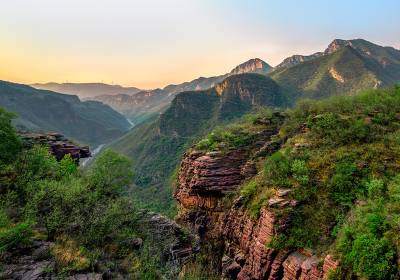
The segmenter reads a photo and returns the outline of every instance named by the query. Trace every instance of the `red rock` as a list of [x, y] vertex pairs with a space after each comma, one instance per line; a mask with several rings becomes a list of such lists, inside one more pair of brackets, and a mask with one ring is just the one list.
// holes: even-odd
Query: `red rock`
[[69, 154], [74, 159], [78, 162], [80, 158], [86, 158], [91, 156], [91, 154], [88, 147], [81, 147], [74, 144], [63, 136], [62, 134], [56, 133], [20, 133], [21, 137], [24, 141], [25, 145], [29, 147], [35, 144], [47, 145], [49, 148], [49, 150], [56, 158], [59, 162], [65, 155]]
[[339, 262], [335, 260], [334, 259], [331, 255], [327, 255], [324, 260], [323, 267], [322, 266], [323, 274], [323, 279], [328, 279], [329, 273], [334, 270], [338, 268], [339, 264]]

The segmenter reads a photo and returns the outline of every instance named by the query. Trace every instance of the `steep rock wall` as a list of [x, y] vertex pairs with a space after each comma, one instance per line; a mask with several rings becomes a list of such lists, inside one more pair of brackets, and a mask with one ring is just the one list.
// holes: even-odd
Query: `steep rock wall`
[[[286, 208], [295, 212], [298, 202], [287, 198], [288, 190], [278, 190], [261, 210], [260, 215], [257, 219], [250, 217], [243, 204], [243, 198], [238, 194], [239, 186], [248, 179], [254, 176], [257, 172], [254, 158], [258, 155], [268, 156], [280, 148], [281, 143], [273, 141], [273, 132], [263, 139], [256, 150], [243, 149], [231, 150], [225, 153], [190, 151], [183, 158], [178, 178], [179, 185], [175, 195], [179, 205], [179, 212], [178, 223], [182, 224], [200, 236], [200, 244], [206, 244], [211, 241], [219, 241], [222, 247], [221, 272], [222, 278], [227, 279], [253, 280], [262, 279], [302, 279], [326, 279], [330, 271], [336, 268], [338, 264], [330, 255], [314, 255], [313, 253], [296, 251], [281, 251], [269, 248], [267, 245], [275, 235], [288, 229], [291, 224], [290, 215], [283, 218], [276, 215], [274, 208]], [[277, 129], [272, 131], [277, 133]]]

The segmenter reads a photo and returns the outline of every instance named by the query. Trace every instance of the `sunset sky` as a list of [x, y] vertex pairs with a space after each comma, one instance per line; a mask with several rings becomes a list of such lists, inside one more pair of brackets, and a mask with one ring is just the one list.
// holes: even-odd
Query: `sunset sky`
[[101, 82], [148, 88], [162, 87], [168, 84], [184, 82], [202, 76], [211, 76], [225, 73], [238, 64], [254, 57], [258, 57], [275, 66], [284, 58], [293, 54], [308, 54], [322, 50], [335, 38], [363, 38], [378, 44], [400, 48], [400, 0], [340, 0], [334, 1], [310, 0], [143, 0], [3, 0], [0, 9], [0, 79], [24, 83], [47, 82]]

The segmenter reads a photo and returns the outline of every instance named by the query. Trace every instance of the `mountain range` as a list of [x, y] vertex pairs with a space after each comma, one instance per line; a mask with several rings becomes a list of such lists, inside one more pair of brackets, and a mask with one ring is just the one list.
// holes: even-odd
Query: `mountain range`
[[117, 111], [123, 114], [134, 123], [137, 124], [147, 119], [155, 114], [162, 112], [168, 105], [177, 93], [185, 91], [204, 90], [212, 87], [226, 78], [232, 75], [243, 73], [255, 73], [266, 74], [273, 68], [260, 59], [256, 58], [247, 61], [237, 66], [228, 73], [222, 75], [211, 77], [201, 77], [188, 82], [177, 84], [172, 84], [168, 85], [162, 89], [146, 90], [140, 90], [134, 87], [127, 88], [119, 86], [95, 83], [81, 84], [66, 83], [66, 84], [49, 83], [45, 84], [33, 84], [32, 86], [40, 89], [44, 89], [56, 91], [68, 94], [75, 94], [85, 100], [94, 100], [102, 102], [110, 106]]
[[285, 60], [286, 62], [269, 73], [269, 76], [276, 81], [283, 87], [290, 104], [292, 104], [299, 98], [323, 98], [335, 95], [349, 95], [363, 89], [383, 87], [400, 81], [400, 51], [390, 47], [382, 47], [362, 39], [348, 40], [343, 40], [335, 39], [327, 48], [324, 52], [317, 53], [310, 56], [296, 56]]
[[37, 83], [30, 85], [33, 87], [39, 89], [49, 90], [61, 93], [80, 96], [78, 97], [82, 98], [86, 98], [93, 97], [100, 95], [129, 94], [127, 95], [134, 94], [140, 91], [140, 89], [133, 87], [125, 87], [118, 85], [112, 85], [101, 83], [57, 83], [51, 82], [49, 83]]
[[[170, 105], [165, 107], [165, 111], [155, 115], [113, 143], [111, 147], [127, 155], [135, 161], [136, 184], [144, 188], [138, 188], [138, 196], [153, 203], [157, 207], [170, 198], [170, 192], [166, 185], [184, 151], [197, 139], [208, 132], [214, 127], [228, 122], [262, 106], [277, 107], [288, 107], [295, 103], [298, 99], [305, 98], [319, 99], [337, 95], [352, 95], [361, 90], [366, 89], [386, 86], [400, 81], [400, 51], [389, 47], [382, 47], [363, 40], [334, 40], [325, 51], [301, 59], [293, 60], [291, 64], [270, 69], [264, 74], [252, 74], [230, 75], [208, 90], [195, 90], [178, 93], [174, 97]], [[207, 78], [215, 81], [215, 78]]]
[[49, 131], [62, 133], [62, 134], [83, 144], [96, 145], [108, 142], [123, 135], [131, 126], [123, 116], [106, 105], [96, 101], [86, 101], [82, 102], [77, 96], [62, 94], [45, 90], [39, 90], [29, 86], [4, 81], [0, 81], [0, 106], [5, 108], [9, 111], [16, 113], [17, 117], [14, 121], [15, 126], [20, 130], [39, 131], [47, 132]]
[[[212, 128], [230, 121], [256, 109], [261, 106], [278, 107], [283, 108], [292, 106], [300, 99], [305, 98], [320, 99], [338, 95], [355, 95], [359, 90], [384, 87], [400, 81], [400, 51], [391, 47], [383, 47], [362, 39], [348, 40], [335, 39], [322, 51], [307, 56], [299, 55], [290, 56], [274, 68], [257, 58], [244, 62], [225, 74], [207, 78], [203, 77], [176, 85], [169, 85], [161, 89], [147, 90], [100, 84], [63, 84], [60, 89], [64, 92], [79, 92], [81, 99], [92, 99], [103, 102], [128, 118], [137, 126], [110, 145], [115, 149], [126, 154], [135, 161], [136, 185], [147, 187], [146, 194], [153, 187], [162, 193], [167, 190], [168, 178], [172, 173], [186, 147], [190, 146], [195, 140], [209, 132]], [[71, 137], [85, 142], [102, 143], [121, 135], [127, 130], [128, 126], [121, 116], [99, 102], [88, 101], [82, 102], [76, 97], [62, 95], [44, 91], [42, 95], [47, 99], [59, 97], [81, 113], [73, 113], [79, 116], [85, 111], [90, 117], [83, 117], [85, 125], [81, 125], [80, 132], [88, 121], [94, 122], [93, 127], [99, 127], [100, 135], [96, 133], [78, 133], [71, 130], [72, 125], [65, 123], [59, 128], [48, 122], [32, 124], [31, 111], [42, 111], [26, 107], [20, 109], [9, 106], [10, 110], [20, 114], [19, 125], [53, 130], [58, 129]], [[44, 87], [61, 85], [51, 83], [46, 85], [34, 85]], [[92, 108], [90, 115], [87, 109], [81, 110], [82, 106]], [[61, 113], [66, 116], [72, 113]]]
[[282, 86], [288, 105], [294, 104], [298, 98], [322, 98], [334, 95], [348, 95], [365, 88], [376, 88], [391, 84], [400, 80], [400, 58], [399, 51], [391, 47], [383, 47], [361, 39], [348, 40], [334, 39], [324, 51], [308, 55], [294, 55], [285, 59], [275, 67], [271, 67], [270, 65], [258, 58], [251, 59], [239, 65], [226, 74], [210, 77], [202, 77], [176, 85], [171, 84], [161, 89], [145, 90], [100, 84], [37, 84], [33, 86], [57, 91], [75, 93], [86, 100], [96, 100], [107, 104], [137, 124], [165, 110], [176, 94], [185, 91], [196, 91], [210, 88], [221, 82], [229, 76], [241, 73], [258, 73], [269, 76]]

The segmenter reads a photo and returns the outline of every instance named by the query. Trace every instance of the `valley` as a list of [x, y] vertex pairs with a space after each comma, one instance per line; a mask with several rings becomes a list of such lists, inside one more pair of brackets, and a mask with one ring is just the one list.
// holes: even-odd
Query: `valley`
[[[0, 80], [0, 279], [236, 279], [240, 280], [277, 279], [293, 280], [330, 279], [398, 279], [400, 249], [398, 236], [400, 211], [400, 50], [390, 47], [383, 47], [362, 39], [346, 40], [335, 39], [325, 49], [310, 55], [292, 55], [273, 67], [259, 58], [251, 59], [220, 75], [167, 86], [160, 89], [143, 89], [98, 83], [53, 83], [26, 85]], [[28, 139], [40, 139], [35, 144]]]

